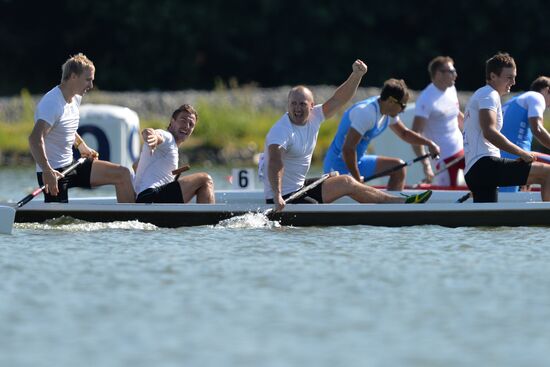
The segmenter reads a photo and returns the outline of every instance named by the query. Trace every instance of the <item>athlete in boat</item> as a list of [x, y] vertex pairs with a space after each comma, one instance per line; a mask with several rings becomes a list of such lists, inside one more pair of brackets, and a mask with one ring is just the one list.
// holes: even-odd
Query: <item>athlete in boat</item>
[[[521, 148], [527, 151], [531, 151], [531, 147], [533, 136], [545, 147], [550, 149], [550, 135], [544, 126], [544, 119], [543, 115], [546, 108], [550, 107], [550, 78], [545, 76], [540, 76], [531, 83], [530, 91], [521, 94], [513, 98], [502, 106], [503, 114], [503, 127], [501, 131], [506, 138]], [[550, 164], [550, 156], [539, 152], [532, 152], [536, 155], [536, 160], [543, 163]], [[507, 187], [501, 187], [499, 191], [510, 192], [515, 192], [519, 190], [519, 186], [509, 186]], [[502, 150], [501, 155], [504, 158], [516, 159], [519, 157]]]
[[[500, 97], [510, 92], [510, 88], [515, 84], [516, 66], [514, 59], [506, 53], [498, 53], [486, 61], [486, 85], [475, 92], [470, 99], [465, 110], [464, 131], [464, 146], [466, 162], [465, 173], [466, 182], [473, 195], [474, 202], [498, 202], [498, 187], [507, 186], [519, 186], [527, 184], [540, 184], [542, 201], [550, 201], [550, 166], [542, 163], [535, 162], [536, 155], [519, 147], [509, 140], [500, 132], [503, 122]], [[502, 150], [520, 157], [514, 160], [501, 157]]]
[[[367, 65], [360, 60], [356, 60], [352, 66], [352, 73], [348, 78], [324, 104], [314, 105], [313, 93], [306, 86], [298, 86], [291, 89], [288, 96], [288, 112], [277, 121], [267, 134], [264, 152], [260, 160], [259, 171], [264, 183], [264, 194], [267, 203], [275, 203], [275, 211], [281, 211], [286, 205], [285, 200], [306, 185], [306, 176], [310, 166], [313, 152], [317, 141], [318, 132], [322, 122], [332, 116], [352, 98], [363, 76], [367, 70]], [[431, 190], [426, 192], [406, 199], [388, 194], [384, 192], [362, 184], [349, 175], [343, 175], [334, 177], [330, 177], [301, 196], [290, 202], [295, 203], [309, 203], [313, 201], [320, 203], [329, 203], [343, 196], [349, 196], [360, 203], [405, 202], [425, 202], [431, 194]]]
[[[432, 141], [409, 129], [401, 122], [398, 116], [405, 108], [409, 97], [407, 86], [403, 80], [390, 79], [385, 82], [380, 95], [358, 102], [345, 111], [340, 123], [336, 134], [325, 156], [323, 168], [325, 172], [337, 171], [341, 173], [349, 173], [360, 183], [365, 178], [384, 171], [403, 163], [400, 159], [366, 154], [369, 143], [389, 127], [393, 132], [403, 140], [411, 144], [427, 145], [432, 155], [439, 155], [439, 147]], [[406, 171], [404, 167], [389, 174], [388, 190], [397, 191], [403, 190], [405, 182]]]
[[[82, 97], [85, 93], [93, 88], [93, 82], [95, 74], [95, 65], [84, 55], [80, 53], [69, 58], [62, 66], [62, 76], [60, 84], [45, 94], [36, 107], [34, 127], [29, 137], [30, 150], [36, 163], [37, 179], [40, 186], [44, 185], [44, 201], [49, 202], [68, 202], [68, 189], [72, 187], [83, 187], [88, 188], [106, 185], [114, 185], [118, 202], [131, 203], [135, 201], [135, 195], [132, 185], [132, 177], [129, 169], [120, 165], [98, 159], [98, 153], [87, 145], [77, 132], [79, 125], [79, 108]], [[87, 158], [85, 162], [77, 167], [65, 176], [60, 173], [73, 164], [73, 147], [78, 150], [81, 156]]]
[[[416, 101], [415, 110], [415, 115], [412, 126], [413, 130], [434, 141], [441, 148], [440, 157], [435, 163], [435, 167], [439, 174], [434, 176], [429, 158], [422, 161], [425, 175], [425, 182], [441, 186], [456, 186], [460, 170], [464, 170], [464, 162], [463, 139], [461, 131], [463, 124], [463, 115], [459, 107], [459, 102], [455, 85], [457, 75], [453, 59], [447, 56], [438, 56], [431, 60], [428, 66], [431, 82], [420, 94]], [[418, 156], [424, 155], [424, 147], [420, 145], [413, 145], [413, 149]]]
[[191, 105], [185, 104], [174, 110], [167, 130], [147, 128], [142, 131], [144, 142], [138, 163], [134, 182], [135, 190], [138, 194], [136, 202], [141, 203], [187, 203], [196, 196], [196, 203], [215, 203], [213, 179], [206, 173], [197, 173], [185, 176], [175, 175], [173, 171], [177, 169], [179, 158], [178, 147], [192, 134], [198, 120], [198, 113]]

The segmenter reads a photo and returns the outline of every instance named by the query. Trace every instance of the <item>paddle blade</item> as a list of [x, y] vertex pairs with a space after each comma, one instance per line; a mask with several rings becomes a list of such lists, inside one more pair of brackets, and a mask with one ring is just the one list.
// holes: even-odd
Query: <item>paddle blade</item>
[[7, 206], [0, 206], [0, 234], [12, 234], [13, 226], [15, 218], [15, 214], [16, 212], [14, 208]]

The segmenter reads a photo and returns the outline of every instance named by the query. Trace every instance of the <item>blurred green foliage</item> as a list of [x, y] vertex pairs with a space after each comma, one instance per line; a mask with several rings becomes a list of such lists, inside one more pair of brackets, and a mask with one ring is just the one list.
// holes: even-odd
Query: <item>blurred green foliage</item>
[[0, 151], [7, 152], [29, 153], [28, 137], [33, 127], [35, 104], [28, 90], [24, 88], [20, 93], [19, 99], [21, 100], [22, 109], [18, 121], [3, 121], [0, 117]]
[[[277, 111], [271, 108], [257, 108], [247, 100], [246, 93], [244, 98], [232, 104], [221, 98], [225, 87], [219, 84], [216, 89], [220, 94], [220, 102], [212, 103], [205, 100], [199, 100], [195, 106], [199, 114], [199, 122], [192, 136], [181, 148], [186, 149], [192, 149], [199, 147], [216, 150], [226, 149], [224, 150], [234, 151], [248, 147], [257, 152], [263, 151], [266, 134], [273, 125], [282, 115], [283, 111]], [[28, 91], [22, 90], [21, 95], [23, 109], [20, 120], [7, 122], [0, 119], [0, 151], [21, 154], [30, 154], [28, 146], [28, 138], [33, 126], [34, 103]], [[319, 134], [317, 146], [314, 152], [314, 162], [320, 162], [332, 140], [337, 129], [342, 114], [339, 114], [323, 123]], [[140, 124], [142, 128], [148, 127], [165, 129], [167, 125], [166, 118], [141, 119]], [[550, 131], [550, 111], [545, 113], [545, 126]], [[535, 150], [544, 151], [544, 148], [535, 142], [533, 146]], [[250, 93], [255, 91], [251, 88]]]
[[[262, 152], [266, 134], [276, 121], [285, 113], [268, 107], [259, 108], [250, 102], [248, 94], [254, 92], [254, 88], [243, 87], [246, 92], [239, 100], [230, 102], [223, 97], [226, 88], [239, 88], [235, 81], [230, 81], [228, 87], [219, 81], [215, 91], [221, 95], [218, 102], [214, 103], [199, 99], [195, 106], [199, 115], [199, 122], [192, 136], [184, 145], [183, 149], [191, 149], [195, 147], [210, 148], [216, 150], [223, 149], [233, 151], [247, 147], [257, 152]], [[28, 141], [28, 136], [32, 130], [35, 105], [28, 91], [23, 89], [20, 96], [23, 108], [17, 121], [2, 121], [0, 116], [0, 150], [4, 152], [14, 152], [18, 154], [29, 154]], [[340, 116], [336, 116], [324, 123], [320, 131], [317, 147], [314, 154], [314, 160], [321, 160], [336, 131]], [[149, 127], [162, 129], [166, 129], [167, 123], [166, 117], [161, 118], [141, 119], [140, 124], [141, 128]]]

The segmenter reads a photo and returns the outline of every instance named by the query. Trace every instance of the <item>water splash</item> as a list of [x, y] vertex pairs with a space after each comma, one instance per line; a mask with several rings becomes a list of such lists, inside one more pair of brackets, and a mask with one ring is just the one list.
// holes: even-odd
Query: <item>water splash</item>
[[280, 223], [276, 221], [270, 221], [267, 216], [262, 213], [256, 213], [247, 213], [243, 215], [234, 217], [222, 221], [215, 227], [232, 228], [244, 228], [248, 229], [259, 228], [277, 228], [281, 227]]
[[67, 232], [91, 232], [107, 230], [139, 230], [150, 231], [159, 229], [155, 225], [147, 223], [143, 223], [135, 220], [131, 221], [98, 222], [89, 222], [65, 216], [61, 216], [61, 217], [49, 220], [42, 223], [16, 223], [14, 227], [18, 229], [43, 230], [51, 230]]

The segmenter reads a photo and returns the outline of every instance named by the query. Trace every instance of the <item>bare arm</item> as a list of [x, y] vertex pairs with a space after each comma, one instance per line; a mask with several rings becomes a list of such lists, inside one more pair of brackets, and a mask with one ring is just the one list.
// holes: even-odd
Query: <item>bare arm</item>
[[409, 129], [400, 121], [396, 123], [389, 126], [395, 134], [401, 139], [410, 144], [417, 145], [423, 145], [427, 146], [431, 154], [435, 156], [439, 155], [440, 151], [439, 146], [432, 141], [426, 138], [414, 131]]
[[[144, 141], [150, 148], [151, 154], [153, 154], [156, 147], [164, 142], [163, 136], [157, 133], [154, 129], [150, 128], [145, 128], [147, 129], [142, 130], [141, 134]], [[137, 173], [137, 171], [139, 164], [139, 157], [132, 165], [133, 170]]]
[[34, 126], [28, 140], [32, 156], [36, 162], [42, 169], [42, 176], [45, 187], [45, 192], [56, 196], [58, 192], [57, 180], [63, 177], [60, 173], [54, 170], [50, 165], [46, 155], [44, 139], [51, 129], [51, 125], [43, 120], [38, 120]]
[[360, 60], [356, 60], [352, 66], [352, 73], [344, 83], [338, 87], [331, 98], [325, 102], [322, 106], [324, 116], [328, 119], [338, 112], [346, 103], [348, 103], [355, 94], [359, 84], [363, 76], [367, 71], [367, 65]]
[[269, 156], [267, 164], [268, 179], [272, 189], [274, 197], [273, 198], [275, 205], [275, 210], [280, 211], [284, 208], [285, 204], [282, 198], [282, 181], [284, 169], [284, 166], [282, 158], [282, 154], [280, 146], [275, 144], [273, 144], [268, 147]]
[[527, 162], [532, 162], [534, 159], [534, 154], [525, 151], [520, 148], [511, 142], [502, 134], [496, 129], [497, 123], [497, 116], [495, 111], [485, 109], [481, 109], [479, 112], [480, 125], [484, 138], [494, 145], [498, 148], [512, 154], [519, 156], [523, 160]]
[[[421, 136], [424, 130], [424, 129], [427, 122], [426, 118], [419, 116], [415, 116], [413, 121], [412, 130]], [[429, 158], [425, 158], [427, 159], [422, 160], [424, 175], [425, 173], [425, 181], [429, 183], [433, 181], [434, 175]], [[426, 153], [423, 145], [419, 145], [413, 144], [412, 146], [414, 153], [418, 156], [422, 156]]]
[[80, 136], [78, 133], [75, 133], [75, 138], [74, 147], [80, 152], [81, 156], [86, 157], [97, 159], [99, 156], [98, 152], [93, 149], [90, 148]]
[[51, 125], [46, 122], [42, 120], [38, 120], [34, 126], [32, 131], [29, 137], [29, 142], [31, 153], [34, 159], [38, 165], [42, 168], [43, 172], [48, 171], [53, 171], [53, 169], [50, 165], [47, 159], [45, 150], [44, 141], [44, 137], [48, 134], [51, 129]]
[[457, 117], [458, 121], [458, 126], [461, 132], [462, 131], [464, 130], [464, 115], [460, 110], [459, 113]]
[[144, 142], [148, 145], [151, 150], [151, 154], [153, 153], [157, 146], [163, 143], [164, 139], [162, 135], [156, 132], [156, 130], [151, 128], [147, 128], [142, 131], [142, 135]]
[[[418, 134], [420, 135], [423, 133], [427, 120], [426, 118], [418, 116], [415, 116], [413, 121], [412, 130]], [[423, 145], [421, 145], [413, 144], [412, 146], [413, 150], [417, 156], [421, 156], [425, 154], [425, 150]]]
[[29, 145], [31, 149], [31, 153], [33, 157], [37, 164], [41, 167], [43, 172], [50, 171], [54, 170], [50, 165], [46, 156], [46, 149], [44, 145], [44, 139], [48, 134], [52, 128], [50, 124], [43, 120], [38, 120], [34, 126], [29, 137]]
[[362, 137], [360, 133], [353, 128], [349, 128], [343, 145], [342, 150], [343, 159], [351, 175], [359, 182], [363, 182], [358, 168], [356, 148]]
[[543, 119], [540, 117], [530, 117], [529, 120], [530, 127], [533, 134], [542, 145], [550, 149], [550, 135], [543, 125]]

